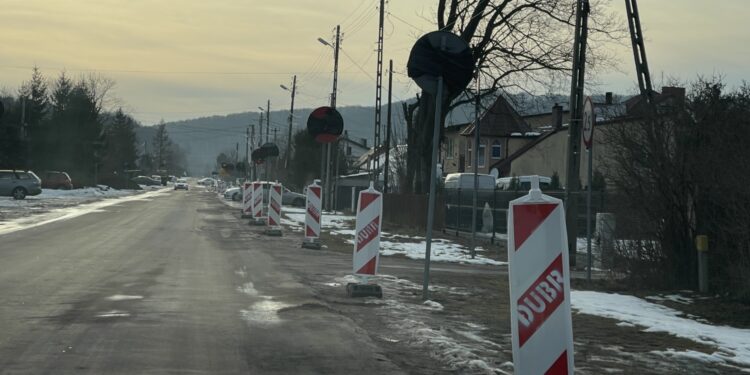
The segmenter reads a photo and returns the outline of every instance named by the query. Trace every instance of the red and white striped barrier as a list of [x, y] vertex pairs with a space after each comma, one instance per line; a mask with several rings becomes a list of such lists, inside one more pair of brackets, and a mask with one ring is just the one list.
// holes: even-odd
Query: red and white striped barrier
[[307, 187], [306, 198], [305, 232], [305, 241], [310, 242], [317, 242], [320, 236], [321, 226], [321, 186], [314, 183]]
[[261, 182], [252, 182], [252, 215], [255, 220], [263, 220], [263, 209], [262, 205], [263, 201], [263, 190]]
[[382, 210], [382, 194], [374, 189], [371, 183], [370, 189], [359, 192], [359, 197], [357, 211], [355, 229], [355, 240], [353, 256], [353, 271], [355, 275], [369, 276], [377, 274], [379, 262], [379, 251], [381, 230]]
[[514, 369], [516, 374], [573, 374], [573, 341], [570, 300], [569, 266], [564, 208], [561, 200], [541, 194], [538, 183], [538, 177], [534, 176], [529, 194], [510, 202], [508, 213], [508, 250], [511, 308], [511, 322]]
[[242, 216], [245, 217], [252, 217], [252, 183], [248, 182], [245, 182], [242, 187], [242, 197], [243, 201]]
[[283, 188], [281, 184], [277, 182], [270, 185], [269, 190], [269, 200], [268, 207], [267, 224], [269, 228], [280, 229], [282, 194]]

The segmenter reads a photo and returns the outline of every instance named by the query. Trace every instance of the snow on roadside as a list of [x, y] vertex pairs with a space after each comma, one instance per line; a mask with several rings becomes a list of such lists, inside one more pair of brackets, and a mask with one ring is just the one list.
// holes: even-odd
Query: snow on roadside
[[28, 196], [23, 200], [15, 200], [10, 197], [0, 197], [0, 207], [21, 208], [59, 202], [76, 204], [79, 201], [86, 201], [104, 198], [114, 198], [132, 195], [140, 193], [140, 191], [134, 190], [120, 190], [112, 189], [102, 190], [104, 189], [90, 187], [88, 188], [65, 190], [43, 189], [41, 194], [34, 196]]
[[[486, 251], [478, 246], [476, 258], [472, 259], [468, 248], [446, 239], [433, 239], [432, 245], [431, 260], [441, 262], [493, 265], [503, 265], [508, 264], [485, 257], [481, 253]], [[381, 255], [385, 256], [400, 255], [417, 260], [424, 259], [426, 242], [425, 237], [394, 234], [383, 232], [381, 239]], [[353, 228], [355, 217], [338, 213], [324, 213], [322, 217], [322, 228], [329, 230], [331, 234], [347, 237], [346, 242], [353, 244], [354, 232]], [[282, 223], [301, 230], [305, 219], [305, 210], [301, 208], [285, 208], [283, 211], [288, 220], [282, 219]]]
[[643, 327], [645, 332], [664, 332], [699, 343], [717, 347], [717, 351], [710, 354], [689, 351], [679, 352], [672, 350], [655, 353], [667, 356], [675, 356], [690, 357], [712, 362], [724, 362], [740, 364], [745, 366], [750, 365], [750, 329], [743, 329], [727, 326], [717, 326], [684, 317], [680, 311], [644, 300], [635, 296], [588, 291], [574, 291], [571, 294], [572, 307], [580, 313], [606, 317]]
[[41, 213], [0, 222], [0, 235], [6, 234], [43, 225], [48, 223], [75, 218], [93, 212], [97, 212], [106, 207], [126, 202], [141, 200], [147, 200], [164, 193], [168, 191], [168, 189], [157, 190], [138, 194], [133, 190], [133, 195], [128, 195], [86, 203], [55, 209]]

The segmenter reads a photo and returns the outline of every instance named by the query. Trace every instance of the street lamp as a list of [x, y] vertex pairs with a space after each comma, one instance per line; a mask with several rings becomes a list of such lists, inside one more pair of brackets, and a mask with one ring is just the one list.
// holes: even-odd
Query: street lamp
[[319, 38], [316, 39], [322, 44], [327, 46], [331, 46], [332, 47], [330, 43], [324, 39], [319, 37]]

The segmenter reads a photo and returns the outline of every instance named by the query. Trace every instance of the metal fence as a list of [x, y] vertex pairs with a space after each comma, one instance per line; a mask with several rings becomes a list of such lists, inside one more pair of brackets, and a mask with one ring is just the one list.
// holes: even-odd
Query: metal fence
[[[526, 195], [528, 191], [509, 191], [497, 189], [487, 190], [477, 190], [476, 230], [481, 231], [483, 224], [483, 212], [486, 203], [492, 215], [494, 232], [501, 233], [507, 233], [507, 210], [510, 201]], [[445, 227], [447, 231], [453, 230], [457, 233], [460, 231], [471, 232], [473, 190], [467, 189], [448, 189], [444, 191], [445, 203], [444, 207], [445, 213]], [[573, 193], [573, 198], [578, 200], [578, 223], [579, 235], [585, 236], [586, 226], [586, 192]], [[606, 192], [592, 192], [592, 223], [597, 212], [604, 212], [606, 205]], [[561, 199], [565, 199], [565, 193], [561, 191], [543, 193]]]

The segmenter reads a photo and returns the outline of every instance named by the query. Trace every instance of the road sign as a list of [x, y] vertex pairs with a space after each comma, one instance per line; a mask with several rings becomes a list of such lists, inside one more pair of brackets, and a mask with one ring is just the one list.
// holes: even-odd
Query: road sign
[[312, 111], [308, 118], [307, 125], [308, 133], [314, 138], [316, 142], [323, 143], [330, 143], [336, 140], [342, 134], [344, 125], [342, 116], [335, 108], [324, 106]]
[[282, 198], [282, 192], [283, 188], [281, 184], [277, 182], [270, 185], [269, 190], [268, 211], [267, 220], [267, 224], [269, 228], [276, 229], [280, 229], [280, 222]]
[[593, 141], [593, 137], [595, 121], [594, 105], [592, 100], [590, 96], [587, 96], [584, 101], [584, 104], [582, 118], [582, 133], [583, 141], [587, 149], [591, 148]]
[[382, 206], [382, 194], [374, 189], [372, 182], [369, 189], [361, 191], [359, 194], [355, 228], [355, 236], [353, 256], [353, 273], [357, 275], [367, 276], [376, 275], [379, 262], [379, 250], [381, 230]]
[[307, 187], [306, 200], [305, 232], [305, 241], [310, 242], [317, 242], [320, 236], [321, 224], [321, 186], [314, 183]]
[[573, 341], [570, 302], [569, 266], [564, 208], [561, 200], [541, 194], [537, 175], [532, 180], [532, 189], [529, 194], [510, 202], [508, 213], [508, 250], [511, 308], [511, 324], [514, 367], [516, 374], [573, 374]]
[[253, 204], [252, 195], [252, 182], [245, 182], [242, 187], [242, 194], [243, 202], [242, 217], [252, 217], [252, 202]]
[[447, 94], [454, 94], [464, 90], [472, 78], [474, 71], [474, 60], [468, 43], [455, 34], [445, 31], [434, 31], [420, 37], [412, 48], [407, 64], [407, 73], [417, 84], [420, 88], [434, 95], [437, 91], [437, 78], [442, 76]]

